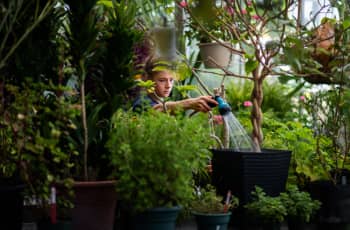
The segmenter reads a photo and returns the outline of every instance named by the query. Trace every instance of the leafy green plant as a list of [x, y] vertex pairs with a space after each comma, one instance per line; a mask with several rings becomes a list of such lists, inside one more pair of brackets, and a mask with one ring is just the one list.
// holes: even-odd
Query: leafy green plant
[[88, 2], [72, 1], [66, 1], [70, 9], [69, 19], [66, 23], [64, 34], [65, 41], [69, 49], [66, 54], [69, 58], [69, 62], [71, 69], [70, 78], [77, 83], [80, 92], [78, 100], [81, 105], [82, 114], [81, 119], [76, 122], [78, 129], [74, 136], [74, 142], [80, 150], [81, 156], [73, 172], [74, 176], [77, 180], [95, 180], [106, 179], [110, 173], [109, 168], [100, 166], [107, 164], [101, 157], [106, 151], [105, 144], [107, 140], [110, 123], [110, 119], [115, 110], [123, 106], [127, 98], [127, 90], [135, 83], [131, 77], [132, 73], [133, 46], [141, 37], [142, 32], [134, 28], [137, 10], [135, 2], [124, 1], [105, 1], [89, 0]]
[[308, 192], [300, 191], [296, 185], [289, 185], [286, 192], [280, 194], [281, 198], [282, 201], [287, 210], [288, 216], [288, 218], [299, 220], [306, 222], [310, 222], [310, 220], [313, 214], [320, 208], [321, 204], [321, 202], [317, 200], [313, 200]]
[[[293, 152], [291, 159], [288, 181], [291, 183], [297, 184], [302, 187], [308, 182], [326, 178], [328, 177], [324, 170], [321, 162], [318, 157], [316, 141], [314, 137], [314, 131], [302, 123], [297, 121], [282, 122], [267, 115], [265, 117], [264, 129], [266, 134], [264, 138], [264, 148], [273, 148], [288, 149]], [[326, 154], [322, 154], [323, 159], [327, 161], [330, 159]], [[327, 142], [326, 137], [322, 141]]]
[[107, 145], [110, 153], [106, 156], [110, 163], [115, 169], [115, 175], [118, 181], [117, 190], [118, 194], [122, 200], [131, 205], [132, 209], [137, 212], [156, 207], [163, 206], [171, 206], [178, 205], [187, 206], [193, 195], [193, 173], [206, 166], [208, 157], [210, 156], [209, 145], [213, 143], [208, 131], [203, 125], [205, 122], [203, 116], [195, 116], [190, 119], [183, 116], [172, 116], [152, 110], [139, 114], [135, 114], [118, 110], [114, 115], [112, 119], [112, 128]]
[[215, 213], [223, 213], [228, 211], [238, 206], [239, 202], [238, 198], [233, 196], [229, 197], [229, 203], [224, 203], [226, 202], [222, 196], [217, 195], [216, 190], [213, 186], [209, 185], [208, 184], [205, 188], [199, 189], [199, 190], [195, 196], [194, 200], [191, 202], [190, 206], [192, 211], [200, 213], [206, 213], [210, 214]]
[[334, 184], [340, 183], [340, 179], [343, 171], [350, 168], [349, 156], [350, 144], [349, 127], [350, 129], [349, 118], [349, 111], [347, 102], [349, 99], [349, 88], [344, 85], [332, 85], [329, 89], [320, 91], [309, 95], [303, 106], [306, 109], [308, 117], [308, 125], [314, 130], [315, 146], [315, 157], [322, 167], [322, 169], [326, 179], [332, 180]]
[[266, 223], [280, 223], [284, 220], [287, 215], [287, 210], [282, 201], [280, 196], [274, 197], [267, 196], [263, 189], [258, 186], [255, 186], [255, 191], [251, 191], [252, 197], [252, 201], [251, 201], [243, 206], [247, 211], [248, 215], [250, 215], [257, 220]]
[[[291, 66], [295, 73], [295, 76], [301, 76], [308, 82], [315, 84], [319, 84], [323, 83], [328, 84], [344, 84], [349, 78], [344, 72], [348, 71], [347, 64], [349, 60], [349, 46], [347, 45], [349, 42], [349, 23], [347, 17], [343, 15], [337, 20], [325, 17], [322, 20], [320, 25], [310, 30], [301, 30], [301, 33], [290, 35], [285, 42], [284, 50], [286, 57], [280, 61], [282, 61]], [[342, 10], [338, 12], [345, 11], [349, 11], [349, 7], [347, 3], [341, 6]]]
[[73, 166], [73, 158], [78, 154], [71, 142], [69, 134], [76, 128], [73, 122], [74, 118], [79, 115], [79, 111], [71, 104], [62, 97], [57, 97], [55, 94], [56, 90], [65, 90], [49, 85], [27, 81], [20, 86], [15, 86], [10, 84], [6, 84], [4, 89], [5, 95], [1, 93], [0, 98], [4, 103], [1, 108], [0, 121], [1, 128], [0, 135], [0, 178], [12, 178], [26, 184], [27, 195], [34, 195], [37, 199], [48, 200], [49, 198], [51, 185], [57, 183], [63, 184], [69, 187], [72, 181], [70, 175], [70, 170]]
[[[262, 103], [262, 111], [265, 113], [275, 113], [276, 118], [281, 120], [282, 119], [290, 120], [290, 118], [296, 117], [298, 114], [295, 113], [296, 109], [296, 105], [293, 101], [293, 97], [298, 91], [298, 89], [294, 89], [287, 85], [280, 83], [277, 80], [272, 82], [264, 82], [263, 86], [264, 94], [264, 99]], [[233, 81], [226, 85], [226, 99], [228, 103], [232, 106], [233, 112], [244, 108], [244, 101], [250, 101], [251, 95], [250, 95], [253, 88], [253, 83], [246, 81]]]

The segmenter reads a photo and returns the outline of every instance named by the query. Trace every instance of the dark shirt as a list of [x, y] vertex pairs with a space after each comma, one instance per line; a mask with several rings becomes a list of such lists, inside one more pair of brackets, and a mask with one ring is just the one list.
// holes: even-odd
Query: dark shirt
[[145, 111], [149, 108], [151, 108], [156, 105], [158, 104], [158, 102], [148, 95], [140, 95], [142, 96], [138, 96], [133, 103], [132, 108], [134, 112], [140, 112]]

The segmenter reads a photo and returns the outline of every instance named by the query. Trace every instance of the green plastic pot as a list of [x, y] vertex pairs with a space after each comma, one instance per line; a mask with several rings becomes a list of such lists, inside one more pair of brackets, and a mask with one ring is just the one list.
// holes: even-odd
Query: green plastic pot
[[72, 230], [72, 226], [71, 221], [59, 221], [55, 224], [53, 224], [49, 222], [42, 222], [38, 223], [38, 230]]
[[227, 230], [228, 224], [230, 220], [231, 216], [231, 212], [214, 214], [210, 214], [193, 212], [193, 214], [195, 217], [197, 225], [197, 229], [200, 230]]
[[175, 207], [162, 207], [158, 208], [150, 209], [144, 212], [133, 217], [133, 229], [136, 230], [175, 230], [176, 225], [176, 221], [178, 214], [181, 209], [181, 207], [177, 206]]

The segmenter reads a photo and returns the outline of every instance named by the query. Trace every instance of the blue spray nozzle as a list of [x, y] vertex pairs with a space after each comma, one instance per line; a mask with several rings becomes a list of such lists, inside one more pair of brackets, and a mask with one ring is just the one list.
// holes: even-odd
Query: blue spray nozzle
[[218, 102], [218, 106], [219, 112], [221, 115], [224, 115], [232, 110], [229, 104], [225, 102], [223, 98], [219, 96], [215, 96], [215, 100]]

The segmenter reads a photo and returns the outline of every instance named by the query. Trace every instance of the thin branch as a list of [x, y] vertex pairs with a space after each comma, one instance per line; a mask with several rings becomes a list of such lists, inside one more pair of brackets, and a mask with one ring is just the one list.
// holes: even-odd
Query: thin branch
[[254, 80], [254, 78], [252, 77], [250, 77], [242, 75], [236, 74], [230, 71], [225, 69], [220, 69], [225, 72], [223, 73], [225, 74], [215, 72], [202, 69], [193, 69], [200, 72], [215, 74], [221, 76], [227, 76], [239, 78], [243, 79]]
[[44, 7], [42, 11], [38, 17], [36, 21], [34, 21], [32, 25], [28, 27], [24, 33], [11, 48], [5, 56], [1, 59], [0, 64], [0, 70], [4, 67], [7, 60], [14, 52], [19, 46], [23, 41], [23, 40], [27, 38], [27, 37], [38, 25], [48, 14], [53, 8], [53, 4], [54, 5], [51, 1], [48, 1]]

